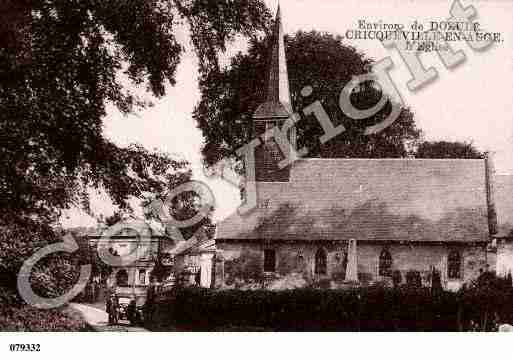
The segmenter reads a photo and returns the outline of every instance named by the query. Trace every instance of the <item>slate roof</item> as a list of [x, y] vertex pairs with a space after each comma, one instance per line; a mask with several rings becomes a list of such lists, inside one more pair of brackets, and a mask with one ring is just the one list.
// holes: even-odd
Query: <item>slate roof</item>
[[265, 102], [258, 107], [253, 116], [253, 119], [286, 119], [290, 117], [292, 113], [291, 105], [275, 101], [269, 101]]
[[235, 213], [217, 225], [216, 240], [346, 240], [354, 238], [360, 241], [452, 242], [484, 242], [489, 241], [485, 167], [485, 160], [428, 160], [406, 159], [308, 159], [297, 162], [291, 167], [290, 183], [257, 183], [258, 207], [245, 217]]

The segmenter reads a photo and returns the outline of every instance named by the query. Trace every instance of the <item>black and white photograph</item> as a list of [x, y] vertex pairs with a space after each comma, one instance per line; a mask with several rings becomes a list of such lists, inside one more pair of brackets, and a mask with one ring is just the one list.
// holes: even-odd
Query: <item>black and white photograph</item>
[[[382, 334], [411, 333], [415, 339], [435, 333], [462, 333], [471, 341], [479, 333], [513, 333], [513, 0], [0, 0], [0, 343], [0, 352], [17, 357], [23, 352], [60, 357], [37, 333], [52, 333], [51, 340], [70, 338], [68, 351], [87, 352], [92, 349], [79, 338], [112, 338], [124, 343], [127, 359], [133, 344], [174, 342], [172, 338], [192, 338], [187, 347], [202, 347], [198, 333], [224, 334], [261, 346], [289, 332], [291, 344], [317, 337], [362, 333], [362, 346]], [[218, 336], [217, 351], [226, 346]], [[59, 335], [73, 331], [73, 338]]]

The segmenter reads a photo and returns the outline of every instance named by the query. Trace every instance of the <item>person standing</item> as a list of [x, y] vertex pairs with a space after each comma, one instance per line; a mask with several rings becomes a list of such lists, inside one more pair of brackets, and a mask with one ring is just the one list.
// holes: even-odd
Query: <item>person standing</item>
[[137, 308], [136, 301], [135, 297], [132, 297], [130, 302], [127, 308], [127, 318], [132, 326], [137, 324]]
[[119, 300], [117, 295], [115, 294], [113, 295], [112, 304], [112, 308], [113, 324], [116, 325], [118, 324], [119, 316]]
[[107, 298], [106, 303], [106, 310], [108, 314], [108, 324], [111, 325], [113, 324], [112, 304], [112, 297], [110, 294]]
[[146, 301], [144, 307], [145, 311], [144, 316], [144, 321], [148, 323], [151, 323], [153, 319], [154, 305], [156, 293], [155, 282], [156, 281], [152, 280], [147, 290], [147, 291]]

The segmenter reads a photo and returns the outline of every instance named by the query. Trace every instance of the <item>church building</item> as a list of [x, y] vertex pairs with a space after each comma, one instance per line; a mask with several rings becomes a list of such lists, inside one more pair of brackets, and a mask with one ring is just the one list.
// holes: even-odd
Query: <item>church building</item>
[[[376, 283], [386, 284], [411, 282], [430, 286], [436, 278], [445, 289], [456, 289], [487, 269], [487, 248], [494, 233], [496, 220], [492, 191], [493, 169], [490, 160], [428, 159], [302, 159], [283, 169], [278, 168], [279, 148], [268, 141], [255, 149], [257, 208], [245, 215], [235, 213], [218, 224], [216, 236], [216, 252], [213, 278], [215, 287], [221, 289], [287, 289], [303, 287], [339, 288]], [[278, 9], [265, 101], [254, 113], [252, 127], [256, 138], [275, 125], [281, 126], [292, 114], [282, 22]], [[291, 144], [296, 137], [291, 133]]]

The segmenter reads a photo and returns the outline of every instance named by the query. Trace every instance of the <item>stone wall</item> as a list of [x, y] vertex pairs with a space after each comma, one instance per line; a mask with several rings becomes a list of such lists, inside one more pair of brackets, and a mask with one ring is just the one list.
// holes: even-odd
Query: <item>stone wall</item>
[[506, 276], [509, 272], [513, 274], [513, 242], [509, 239], [501, 239], [497, 241], [496, 267], [496, 271], [498, 275]]
[[[216, 257], [216, 288], [257, 289], [263, 288], [274, 289], [290, 289], [303, 287], [339, 288], [351, 285], [345, 280], [348, 244], [346, 241], [316, 243], [312, 242], [298, 242], [290, 243], [270, 242], [266, 244], [225, 242], [217, 243], [218, 253]], [[450, 289], [458, 289], [462, 283], [467, 282], [479, 276], [481, 270], [486, 270], [486, 246], [459, 245], [451, 247], [446, 244], [386, 244], [357, 242], [357, 261], [359, 282], [364, 285], [379, 282], [391, 283], [390, 277], [379, 277], [378, 272], [379, 255], [385, 247], [390, 253], [393, 260], [392, 270], [401, 272], [403, 283], [406, 279], [406, 272], [419, 271], [424, 285], [430, 285], [433, 267], [440, 271], [443, 285]], [[458, 249], [462, 257], [462, 280], [447, 280], [447, 256], [452, 249]], [[327, 275], [315, 275], [315, 254], [321, 248], [327, 252]], [[274, 249], [276, 253], [276, 270], [272, 273], [264, 273], [264, 249]]]

